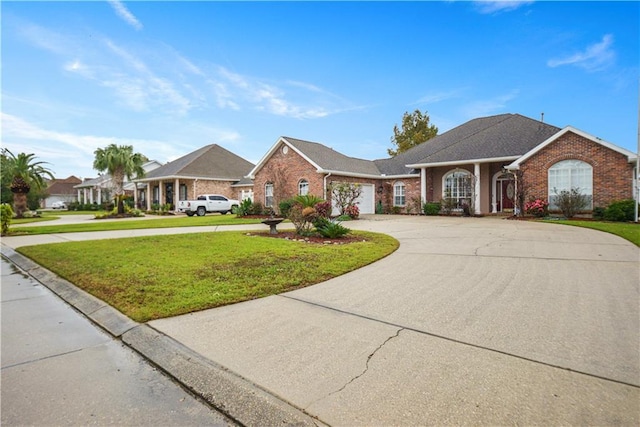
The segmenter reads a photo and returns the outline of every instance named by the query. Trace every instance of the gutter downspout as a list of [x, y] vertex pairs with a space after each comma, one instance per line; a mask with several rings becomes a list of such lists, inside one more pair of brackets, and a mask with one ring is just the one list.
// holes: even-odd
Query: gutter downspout
[[324, 176], [323, 181], [324, 191], [324, 195], [326, 198], [327, 192], [327, 178], [329, 178], [332, 174], [331, 172]]

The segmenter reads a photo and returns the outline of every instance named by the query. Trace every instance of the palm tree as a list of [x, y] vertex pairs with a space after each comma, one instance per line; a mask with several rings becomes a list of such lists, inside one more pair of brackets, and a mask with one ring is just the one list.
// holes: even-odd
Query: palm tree
[[46, 186], [45, 176], [54, 180], [53, 172], [43, 166], [48, 162], [35, 161], [35, 154], [30, 154], [20, 153], [16, 156], [6, 148], [2, 148], [2, 177], [11, 182], [10, 189], [13, 194], [14, 211], [17, 218], [22, 218], [24, 213], [28, 209], [27, 202], [27, 196], [31, 188], [44, 189]]
[[129, 180], [133, 178], [139, 178], [143, 177], [145, 172], [142, 166], [144, 162], [144, 156], [139, 153], [133, 153], [133, 146], [118, 146], [115, 144], [111, 144], [104, 149], [100, 148], [94, 151], [95, 157], [93, 168], [101, 172], [106, 171], [111, 175], [114, 185], [114, 189], [118, 210], [118, 214], [124, 214], [124, 206], [123, 202], [125, 177]]

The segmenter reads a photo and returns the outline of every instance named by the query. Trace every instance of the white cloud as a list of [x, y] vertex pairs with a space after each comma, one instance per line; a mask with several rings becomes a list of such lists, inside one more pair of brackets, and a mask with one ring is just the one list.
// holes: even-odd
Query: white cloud
[[508, 104], [518, 96], [519, 90], [516, 89], [506, 94], [483, 100], [472, 101], [464, 105], [462, 109], [464, 116], [468, 119], [492, 115], [497, 113], [504, 112], [507, 108]]
[[311, 119], [324, 117], [344, 111], [352, 110], [356, 107], [347, 106], [345, 101], [315, 85], [303, 82], [290, 80], [279, 82], [271, 82], [239, 74], [220, 66], [217, 68], [218, 79], [210, 81], [214, 90], [219, 108], [225, 108], [240, 109], [243, 102], [255, 109], [274, 115], [299, 119]]
[[480, 13], [487, 14], [506, 12], [512, 11], [521, 7], [525, 5], [531, 4], [535, 1], [529, 0], [479, 0], [474, 2], [475, 6]]
[[589, 46], [584, 50], [567, 56], [554, 59], [550, 59], [547, 63], [548, 66], [553, 68], [565, 65], [572, 65], [580, 67], [588, 71], [598, 71], [606, 68], [614, 62], [616, 54], [612, 47], [614, 39], [610, 33], [603, 36], [602, 41], [593, 44]]
[[[159, 161], [164, 162], [185, 154], [178, 151], [176, 144], [163, 141], [145, 139], [123, 138], [105, 136], [83, 135], [46, 129], [14, 115], [1, 113], [0, 120], [2, 127], [3, 138], [2, 145], [15, 153], [21, 152], [34, 153], [39, 160], [50, 163], [57, 177], [66, 177], [71, 175], [82, 176], [94, 176], [98, 173], [92, 170], [92, 166], [95, 156], [94, 151], [112, 144], [133, 146], [135, 151], [149, 156]], [[210, 130], [209, 134], [232, 140], [238, 137], [231, 132], [217, 131]]]
[[459, 88], [448, 91], [442, 91], [428, 94], [417, 100], [412, 104], [432, 104], [452, 99], [461, 98], [462, 94], [467, 88]]
[[121, 1], [117, 0], [108, 0], [109, 3], [115, 11], [117, 15], [127, 23], [137, 30], [142, 30], [143, 26], [141, 22], [135, 17]]
[[28, 23], [21, 26], [19, 31], [26, 40], [32, 44], [40, 48], [56, 54], [65, 54], [78, 48], [71, 40], [58, 33], [32, 23]]

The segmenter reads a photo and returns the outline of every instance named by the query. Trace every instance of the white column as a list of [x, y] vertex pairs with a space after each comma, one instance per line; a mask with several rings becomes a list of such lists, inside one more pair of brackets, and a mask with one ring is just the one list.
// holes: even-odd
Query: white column
[[422, 204], [423, 204], [427, 202], [427, 191], [426, 168], [421, 168], [421, 200]]
[[151, 191], [152, 191], [150, 182], [147, 183], [147, 188], [145, 196], [146, 196], [146, 210], [149, 211], [151, 210], [151, 203], [153, 195]]
[[158, 202], [161, 206], [165, 204], [163, 201], [163, 181], [159, 181], [159, 189], [158, 198]]
[[98, 198], [98, 204], [101, 204], [102, 202], [102, 194], [101, 187], [98, 187], [98, 195], [97, 200]]
[[180, 179], [176, 178], [174, 184], [174, 211], [177, 212], [178, 210], [179, 192], [179, 180]]
[[475, 186], [475, 199], [474, 203], [475, 207], [475, 214], [481, 214], [480, 201], [481, 200], [480, 193], [480, 183], [481, 179], [480, 172], [480, 163], [474, 163]]
[[93, 197], [94, 189], [93, 186], [90, 190], [89, 196], [90, 198], [90, 204], [93, 204], [94, 200]]
[[83, 199], [82, 203], [85, 204], [87, 203], [87, 188], [84, 188], [83, 191]]
[[82, 203], [81, 200], [81, 189], [77, 189], [77, 199], [78, 203]]

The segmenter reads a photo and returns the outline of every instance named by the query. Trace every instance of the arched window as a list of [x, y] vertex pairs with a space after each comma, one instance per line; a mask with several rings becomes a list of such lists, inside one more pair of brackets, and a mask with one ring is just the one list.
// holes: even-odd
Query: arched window
[[307, 180], [303, 179], [299, 181], [298, 186], [298, 194], [303, 196], [308, 194], [309, 190], [309, 183]]
[[273, 183], [266, 183], [265, 186], [265, 199], [264, 204], [265, 202], [265, 207], [272, 207], [273, 205], [273, 192], [274, 188]]
[[592, 166], [585, 162], [580, 160], [571, 159], [558, 162], [549, 168], [548, 173], [548, 187], [549, 209], [559, 209], [555, 202], [558, 194], [564, 191], [570, 191], [575, 188], [582, 194], [587, 195], [592, 201], [593, 189], [593, 170]]
[[471, 198], [473, 197], [473, 188], [472, 175], [469, 171], [462, 169], [456, 169], [445, 174], [443, 178], [443, 199], [452, 199], [455, 206], [459, 207], [463, 206], [463, 202], [469, 203]]
[[399, 181], [394, 184], [394, 206], [405, 206], [406, 202], [405, 193], [405, 186], [403, 182]]

